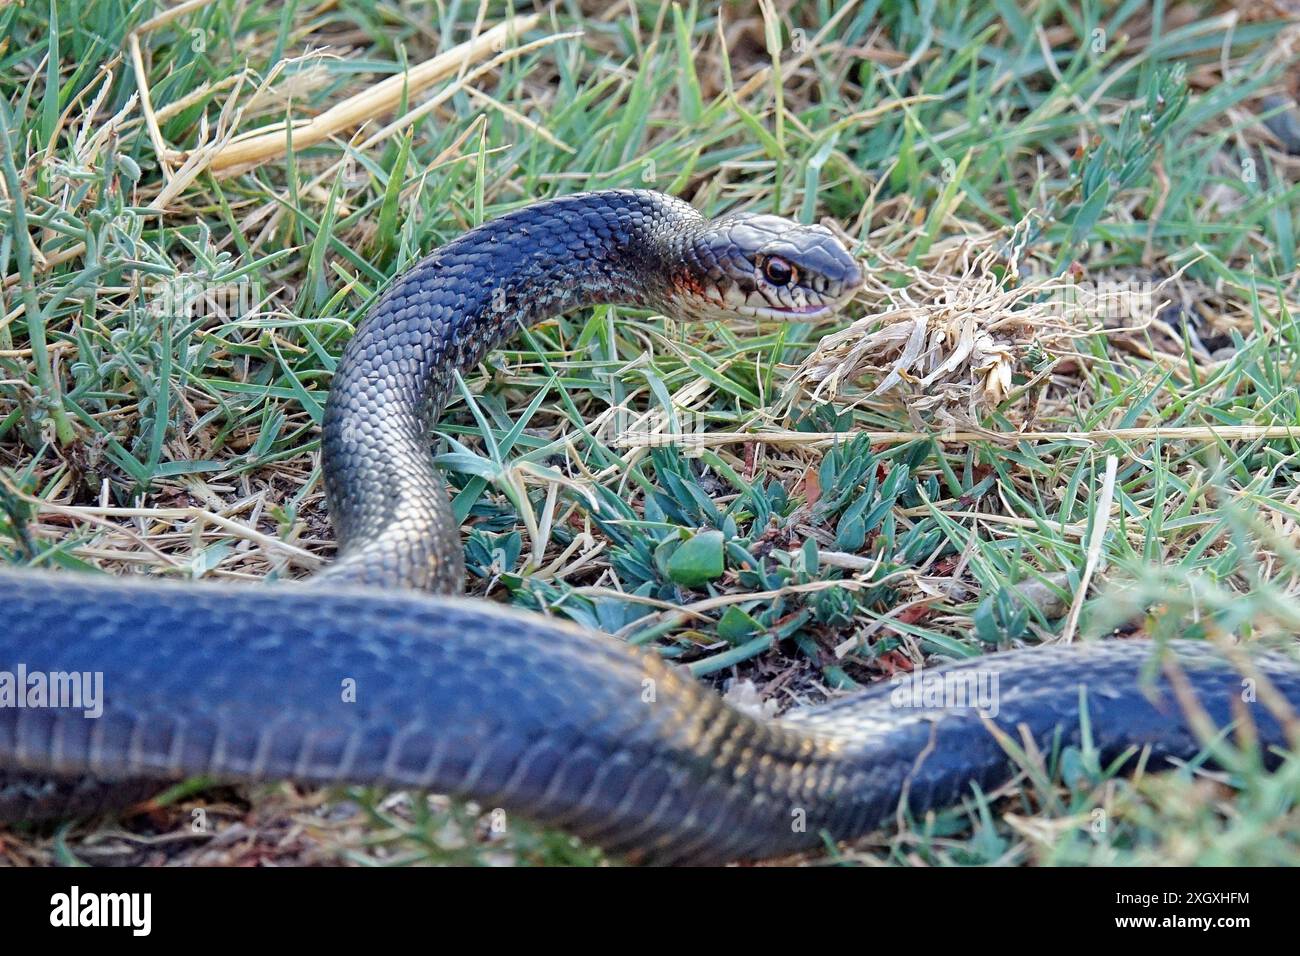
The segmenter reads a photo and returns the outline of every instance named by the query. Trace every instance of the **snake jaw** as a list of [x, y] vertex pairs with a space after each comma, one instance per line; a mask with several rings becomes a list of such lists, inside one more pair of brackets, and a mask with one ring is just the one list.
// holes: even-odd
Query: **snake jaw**
[[765, 305], [747, 305], [736, 310], [743, 315], [759, 319], [786, 321], [809, 321], [827, 317], [837, 312], [851, 300], [857, 287], [837, 297], [787, 306], [776, 307]]
[[860, 286], [856, 284], [833, 295], [801, 288], [793, 291], [783, 289], [767, 293], [752, 285], [748, 291], [739, 283], [724, 283], [707, 287], [687, 280], [679, 282], [675, 291], [663, 305], [664, 311], [679, 318], [704, 321], [725, 321], [739, 317], [761, 320], [790, 321], [813, 321], [825, 318], [837, 312], [851, 300]]

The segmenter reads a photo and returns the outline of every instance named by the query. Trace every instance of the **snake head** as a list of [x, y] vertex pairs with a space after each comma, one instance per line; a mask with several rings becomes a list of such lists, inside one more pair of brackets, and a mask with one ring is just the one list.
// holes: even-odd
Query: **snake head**
[[805, 225], [772, 215], [743, 213], [710, 222], [694, 235], [675, 270], [666, 308], [678, 317], [715, 320], [743, 316], [768, 319], [806, 321], [831, 314], [862, 286], [862, 271], [856, 260], [830, 230], [820, 225]]

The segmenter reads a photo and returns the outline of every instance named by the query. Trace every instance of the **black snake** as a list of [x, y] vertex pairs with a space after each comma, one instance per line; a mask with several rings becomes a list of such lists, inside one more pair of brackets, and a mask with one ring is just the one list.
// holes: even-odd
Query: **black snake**
[[881, 687], [773, 722], [749, 717], [652, 655], [552, 619], [456, 596], [464, 576], [459, 535], [428, 447], [428, 432], [455, 378], [519, 326], [592, 303], [628, 303], [687, 318], [807, 318], [833, 309], [861, 283], [859, 266], [827, 229], [747, 214], [709, 222], [680, 200], [645, 191], [607, 191], [536, 203], [475, 228], [407, 270], [380, 299], [345, 351], [331, 390], [322, 432], [326, 491], [340, 546], [339, 559], [305, 586], [246, 587], [0, 570], [0, 674], [103, 673], [103, 715], [93, 719], [72, 707], [0, 707], [0, 821], [83, 814], [182, 776], [371, 783], [449, 793], [513, 811], [645, 862], [716, 862], [778, 855], [877, 829], [904, 805], [915, 813], [1008, 780], [1012, 765], [994, 727], [1047, 749], [1081, 741], [1081, 702], [1093, 742], [1106, 760], [1145, 747], [1157, 763], [1198, 753], [1183, 687], [1216, 726], [1244, 721], [1268, 748], [1286, 744], [1284, 708], [1243, 701], [1300, 701], [1300, 667], [1279, 653], [1227, 660], [1204, 642], [1173, 641], [1164, 652], [1178, 667], [1154, 667], [1150, 642], [1118, 641], [1003, 652], [926, 672], [924, 679], [959, 688], [970, 677], [993, 681], [994, 706]]

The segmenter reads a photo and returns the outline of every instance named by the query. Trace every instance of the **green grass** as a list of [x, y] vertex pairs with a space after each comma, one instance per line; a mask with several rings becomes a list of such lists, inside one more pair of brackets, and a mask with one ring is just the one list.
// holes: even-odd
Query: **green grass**
[[[638, 3], [632, 19], [584, 18], [564, 4], [523, 39], [581, 31], [509, 58], [410, 126], [366, 149], [344, 135], [231, 176], [164, 170], [139, 104], [127, 37], [158, 11], [153, 5], [96, 0], [0, 7], [0, 273], [0, 562], [246, 579], [303, 574], [332, 550], [320, 485], [317, 426], [336, 357], [378, 290], [413, 260], [479, 222], [541, 197], [603, 187], [654, 187], [685, 196], [706, 213], [743, 208], [838, 222], [883, 282], [906, 282], [891, 262], [947, 273], [955, 238], [1009, 228], [1033, 210], [1041, 216], [1022, 264], [1046, 276], [1071, 268], [1095, 280], [1173, 276], [1179, 321], [1135, 333], [1091, 333], [1016, 368], [1017, 386], [1051, 366], [1032, 397], [981, 411], [976, 424], [995, 432], [1300, 424], [1296, 161], [1267, 144], [1256, 103], [1298, 69], [1283, 53], [1281, 21], [1230, 22], [1207, 4], [1083, 3], [807, 3], [778, 25], [739, 5]], [[1116, 505], [1079, 629], [1268, 636], [1296, 628], [1299, 439], [874, 441], [871, 432], [940, 431], [943, 420], [909, 418], [905, 394], [866, 400], [872, 380], [827, 407], [792, 389], [792, 371], [834, 327], [686, 325], [627, 309], [599, 308], [545, 323], [487, 357], [442, 419], [438, 449], [464, 520], [471, 591], [558, 614], [653, 648], [711, 682], [750, 677], [783, 707], [882, 679], [903, 663], [974, 655], [1058, 635], [1062, 615], [998, 601], [1017, 582], [1052, 581], [1069, 597], [1079, 584], [1106, 456], [1117, 455]], [[1028, 783], [824, 856], [927, 863], [1300, 862], [1297, 769], [1114, 778], [1085, 751], [1026, 761]], [[243, 5], [217, 0], [139, 37], [161, 141], [179, 152], [286, 117], [305, 117], [470, 37], [478, 5], [457, 3]], [[377, 862], [464, 861], [504, 855], [529, 864], [598, 861], [566, 838], [518, 825], [480, 847], [464, 810], [357, 795], [356, 823], [322, 837], [341, 859]], [[635, 448], [619, 440], [631, 416], [659, 410], [685, 428], [746, 435], [724, 445]], [[187, 282], [235, 292], [236, 307], [163, 322], [151, 286]], [[771, 441], [774, 429], [868, 433], [834, 448]]]

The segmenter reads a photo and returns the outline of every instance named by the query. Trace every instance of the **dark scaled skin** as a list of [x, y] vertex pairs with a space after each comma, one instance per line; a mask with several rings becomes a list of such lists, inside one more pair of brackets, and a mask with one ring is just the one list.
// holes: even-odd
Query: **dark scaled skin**
[[[78, 709], [0, 707], [0, 821], [85, 814], [185, 775], [416, 787], [465, 797], [552, 824], [636, 861], [710, 863], [775, 856], [866, 833], [892, 819], [902, 800], [913, 813], [953, 803], [977, 783], [986, 790], [1010, 778], [1010, 764], [990, 727], [1045, 749], [1080, 741], [1081, 700], [1103, 761], [1146, 747], [1155, 764], [1197, 754], [1198, 742], [1162, 668], [1142, 679], [1153, 648], [1138, 641], [1020, 650], [930, 670], [928, 677], [955, 680], [972, 673], [997, 682], [994, 713], [899, 695], [887, 685], [776, 721], [752, 719], [658, 659], [606, 636], [486, 602], [441, 595], [461, 588], [461, 549], [426, 437], [457, 369], [465, 369], [521, 325], [593, 302], [627, 302], [690, 317], [812, 315], [831, 308], [860, 284], [859, 267], [827, 230], [744, 215], [709, 224], [685, 204], [652, 192], [591, 193], [537, 204], [471, 231], [407, 271], [376, 305], [348, 348], [333, 384], [324, 427], [325, 475], [341, 556], [308, 586], [246, 587], [0, 570], [6, 626], [0, 629], [0, 672], [102, 672], [104, 716], [91, 721]], [[1190, 692], [1215, 726], [1242, 720], [1267, 747], [1286, 743], [1283, 725], [1270, 707], [1245, 700], [1239, 666], [1202, 643], [1179, 641], [1166, 648]], [[1300, 667], [1287, 656], [1260, 653], [1244, 669], [1294, 706], [1300, 702]], [[768, 281], [774, 257], [798, 276], [787, 284]]]

